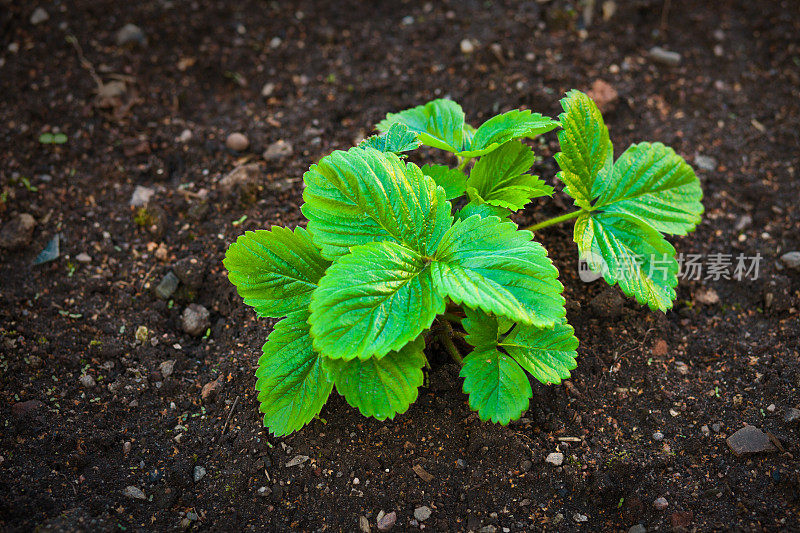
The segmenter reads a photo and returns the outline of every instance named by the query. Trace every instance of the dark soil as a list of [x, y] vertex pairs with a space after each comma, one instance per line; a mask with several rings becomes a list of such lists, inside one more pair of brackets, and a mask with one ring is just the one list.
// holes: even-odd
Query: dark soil
[[[50, 20], [31, 25], [36, 2], [0, 1], [0, 6], [0, 128], [1, 226], [27, 212], [38, 222], [31, 241], [15, 251], [0, 250], [0, 530], [91, 530], [357, 530], [362, 515], [375, 531], [378, 511], [397, 511], [396, 531], [423, 528], [443, 531], [624, 530], [641, 523], [649, 530], [800, 530], [800, 425], [784, 421], [786, 411], [800, 405], [800, 272], [780, 268], [776, 258], [800, 247], [800, 133], [800, 5], [797, 1], [671, 1], [664, 28], [663, 1], [622, 1], [608, 22], [597, 15], [589, 27], [564, 1], [419, 3], [208, 1], [42, 1]], [[601, 78], [620, 93], [606, 119], [618, 150], [637, 140], [663, 141], [692, 162], [700, 154], [717, 159], [714, 170], [700, 170], [707, 213], [696, 233], [673, 241], [681, 254], [763, 255], [758, 280], [681, 280], [675, 311], [652, 313], [599, 282], [585, 285], [578, 278], [570, 225], [546, 229], [539, 235], [562, 272], [571, 321], [581, 341], [579, 366], [565, 386], [534, 385], [535, 396], [525, 418], [507, 427], [482, 423], [469, 411], [457, 372], [432, 344], [433, 371], [415, 406], [392, 422], [364, 419], [335, 394], [316, 421], [291, 437], [276, 439], [261, 427], [254, 390], [254, 364], [271, 326], [239, 301], [220, 264], [227, 245], [246, 229], [300, 224], [301, 174], [313, 161], [366, 135], [381, 116], [446, 94], [462, 104], [474, 125], [496, 112], [524, 106], [554, 117], [560, 96], [571, 87], [585, 90]], [[740, 458], [733, 455], [724, 439], [747, 423], [771, 432], [785, 450]], [[212, 311], [209, 334], [192, 338], [181, 331], [180, 314], [193, 301]], [[256, 186], [224, 191], [219, 178], [244, 161], [259, 164]], [[518, 221], [527, 223], [560, 213], [571, 204], [562, 196], [530, 206]], [[540, 147], [539, 173], [554, 182], [555, 135], [549, 133]], [[147, 35], [148, 45], [116, 45], [116, 31], [135, 22]], [[171, 300], [158, 299], [153, 289], [171, 269], [184, 279]], [[62, 236], [60, 258], [36, 267], [31, 262], [57, 232]], [[681, 53], [680, 67], [660, 66], [647, 56], [655, 44]], [[264, 161], [259, 154], [278, 139], [291, 143], [295, 153], [284, 160]], [[136, 184], [156, 189], [143, 213], [128, 206]], [[103, 83], [121, 79], [126, 90], [99, 99], [89, 63]], [[252, 146], [244, 155], [225, 149], [225, 136], [244, 131]], [[41, 144], [39, 134], [59, 130], [69, 137], [64, 145]], [[425, 504], [434, 512], [420, 527], [412, 522], [414, 509]], [[543, 460], [558, 449], [566, 456], [560, 468]], [[459, 52], [464, 37], [478, 41], [473, 55]], [[204, 402], [200, 389], [216, 379], [219, 389]], [[128, 485], [144, 491], [145, 501], [122, 495]], [[83, 66], [67, 35], [74, 35], [86, 60]], [[160, 364], [175, 359], [173, 375], [163, 376]], [[284, 466], [298, 454], [311, 458], [300, 466]], [[140, 325], [151, 333], [143, 344], [134, 337]], [[418, 464], [433, 477], [427, 482], [411, 469]], [[206, 468], [205, 478], [193, 481], [194, 466]], [[266, 82], [275, 84], [271, 96], [260, 96]], [[187, 128], [193, 135], [187, 143], [176, 140]]]

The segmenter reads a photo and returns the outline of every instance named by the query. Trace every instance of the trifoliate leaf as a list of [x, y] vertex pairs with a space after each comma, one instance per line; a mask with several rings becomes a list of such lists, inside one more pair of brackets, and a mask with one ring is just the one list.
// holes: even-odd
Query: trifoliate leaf
[[495, 349], [509, 355], [538, 380], [545, 384], [551, 383], [558, 384], [561, 380], [570, 378], [570, 371], [578, 366], [576, 362], [578, 342], [573, 329], [563, 319], [550, 329], [511, 323], [507, 318], [491, 316], [479, 310], [466, 308], [466, 319], [462, 322], [467, 334], [466, 341], [480, 351]]
[[379, 420], [392, 419], [395, 415], [404, 413], [417, 398], [419, 386], [423, 384], [424, 377], [422, 369], [426, 361], [423, 351], [425, 346], [424, 338], [419, 337], [398, 351], [394, 351], [381, 358], [357, 359], [349, 361], [325, 358], [325, 365], [336, 386], [337, 391], [344, 396], [348, 404], [359, 409], [362, 415], [374, 417]]
[[291, 314], [277, 323], [268, 338], [258, 363], [256, 388], [259, 392], [260, 411], [264, 414], [264, 424], [276, 436], [286, 435], [301, 428], [310, 421], [320, 412], [332, 389], [333, 383], [328, 380], [327, 374], [322, 365], [322, 359], [313, 349], [307, 321], [309, 311], [300, 311]]
[[356, 148], [345, 151], [335, 151], [305, 173], [306, 188], [303, 194], [305, 202], [301, 210], [309, 220], [308, 227], [317, 246], [321, 248], [323, 256], [333, 259], [347, 253], [350, 247], [370, 242], [387, 240], [401, 243], [425, 255], [431, 255], [442, 236], [452, 223], [451, 208], [443, 193], [432, 179], [424, 176], [417, 165], [405, 162], [392, 153], [382, 153], [372, 148]]
[[657, 231], [636, 217], [627, 214], [594, 212], [583, 214], [577, 219], [574, 230], [574, 240], [578, 244], [580, 255], [595, 272], [602, 273], [605, 280], [610, 284], [618, 284], [624, 293], [651, 308], [665, 311], [671, 307], [676, 294], [678, 266], [673, 246]]
[[363, 140], [358, 147], [370, 147], [382, 152], [388, 152], [399, 153], [413, 150], [419, 147], [420, 143], [417, 139], [417, 135], [406, 126], [400, 123], [396, 123], [391, 125], [385, 133], [369, 137]]
[[519, 418], [528, 408], [532, 392], [528, 378], [518, 363], [508, 355], [491, 348], [473, 351], [465, 359], [459, 375], [464, 378], [463, 389], [469, 396], [470, 408], [477, 411], [481, 421], [491, 420], [496, 423], [507, 424], [511, 421]]
[[422, 173], [432, 179], [445, 190], [445, 196], [448, 201], [464, 194], [467, 180], [467, 176], [460, 170], [456, 168], [451, 168], [444, 165], [435, 165], [427, 164], [420, 168]]
[[691, 166], [671, 148], [659, 143], [642, 143], [632, 145], [615, 162], [611, 176], [605, 185], [594, 207], [604, 212], [627, 213], [641, 219], [660, 232], [669, 234], [684, 235], [695, 228], [700, 221], [703, 210], [701, 186]]
[[456, 220], [464, 220], [474, 215], [476, 215], [482, 218], [493, 216], [505, 220], [511, 215], [511, 211], [505, 208], [500, 207], [488, 204], [479, 197], [475, 197], [467, 204], [456, 213]]
[[532, 242], [532, 234], [527, 231], [518, 231], [514, 223], [494, 217], [471, 216], [467, 219], [456, 222], [443, 238], [431, 264], [431, 274], [434, 286], [441, 296], [450, 298], [454, 301], [527, 324], [542, 326], [551, 326], [565, 316], [564, 300], [561, 294], [563, 287], [557, 278], [558, 272], [539, 243]]
[[535, 161], [535, 156], [530, 147], [518, 141], [510, 141], [488, 154], [480, 158], [471, 171], [467, 184], [467, 189], [471, 197], [478, 196], [489, 204], [509, 209], [515, 211], [523, 208], [532, 198], [552, 195], [554, 189], [547, 185], [536, 176], [525, 174], [531, 167]]
[[613, 150], [608, 131], [598, 107], [588, 96], [578, 90], [572, 90], [560, 101], [565, 112], [558, 117], [563, 128], [558, 134], [561, 152], [554, 156], [561, 169], [557, 176], [566, 184], [565, 191], [575, 200], [575, 204], [584, 209], [590, 209], [592, 201], [599, 195], [612, 170]]
[[293, 312], [306, 309], [310, 303], [311, 295], [330, 262], [324, 259], [313, 243], [310, 235], [304, 228], [296, 228], [294, 232], [283, 227], [274, 227], [270, 230], [259, 230], [243, 234], [228, 249], [223, 263], [228, 272], [229, 278], [246, 304], [254, 307], [259, 316], [279, 318]]
[[558, 122], [528, 110], [512, 110], [491, 118], [482, 124], [475, 132], [469, 144], [465, 144], [465, 148], [459, 155], [463, 157], [477, 157], [491, 152], [510, 140], [522, 138], [531, 138], [554, 129], [558, 126]]
[[461, 106], [451, 100], [443, 99], [438, 99], [425, 104], [397, 113], [391, 113], [375, 127], [380, 131], [384, 132], [388, 131], [392, 124], [400, 123], [405, 125], [412, 131], [418, 133], [418, 139], [422, 144], [452, 152], [461, 152], [463, 145], [465, 116]]
[[429, 327], [437, 314], [444, 312], [446, 302], [433, 290], [428, 260], [416, 252], [392, 242], [379, 242], [353, 248], [351, 253], [338, 259], [326, 272], [312, 298], [310, 323], [315, 348], [326, 357], [349, 360], [356, 358], [382, 357], [393, 350], [398, 350]]

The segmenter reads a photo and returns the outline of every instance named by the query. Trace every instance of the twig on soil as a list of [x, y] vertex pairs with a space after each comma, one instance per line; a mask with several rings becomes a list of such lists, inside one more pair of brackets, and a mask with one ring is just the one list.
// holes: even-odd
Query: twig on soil
[[235, 409], [239, 401], [239, 395], [237, 395], [229, 411], [228, 415], [224, 424], [221, 431], [220, 437], [224, 435]]
[[452, 359], [460, 365], [463, 365], [463, 359], [458, 349], [453, 342], [452, 337], [453, 332], [452, 327], [449, 322], [443, 320], [444, 330], [439, 335], [440, 340]]

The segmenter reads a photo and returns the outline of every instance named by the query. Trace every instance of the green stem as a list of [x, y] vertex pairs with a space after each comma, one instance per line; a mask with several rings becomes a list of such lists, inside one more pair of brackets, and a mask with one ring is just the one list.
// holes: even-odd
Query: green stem
[[445, 348], [453, 360], [460, 365], [463, 365], [463, 359], [453, 341], [451, 337], [453, 332], [452, 328], [448, 322], [444, 322], [445, 327], [444, 331], [440, 333], [439, 338]]
[[463, 171], [466, 166], [473, 158], [471, 157], [465, 157], [460, 163], [457, 168], [459, 171]]
[[576, 218], [586, 211], [582, 209], [573, 212], [567, 213], [563, 215], [549, 219], [539, 223], [530, 226], [524, 229], [530, 231], [536, 231], [543, 228], [563, 222]]
[[457, 323], [461, 323], [463, 317], [461, 317], [453, 313], [448, 312], [444, 312], [441, 316], [448, 321]]

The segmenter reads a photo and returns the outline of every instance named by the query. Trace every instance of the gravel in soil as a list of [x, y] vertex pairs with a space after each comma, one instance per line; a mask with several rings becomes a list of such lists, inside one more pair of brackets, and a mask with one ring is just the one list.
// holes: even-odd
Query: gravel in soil
[[[443, 531], [797, 529], [800, 514], [798, 302], [800, 275], [787, 253], [800, 251], [799, 186], [800, 12], [797, 2], [672, 2], [666, 15], [661, 1], [605, 2], [590, 23], [571, 2], [427, 2], [370, 6], [356, 2], [81, 2], [2, 2], [0, 45], [0, 223], [4, 245], [0, 253], [0, 528], [6, 530], [153, 530], [176, 529], [304, 531], [426, 528]], [[316, 421], [293, 436], [273, 439], [260, 425], [253, 376], [259, 350], [273, 323], [255, 319], [227, 281], [220, 261], [228, 244], [246, 229], [299, 224], [303, 170], [330, 151], [349, 147], [386, 113], [448, 95], [462, 104], [475, 125], [495, 113], [524, 106], [555, 117], [560, 96], [568, 89], [594, 90], [605, 99], [606, 120], [618, 151], [636, 140], [664, 141], [696, 165], [705, 190], [706, 218], [693, 235], [672, 240], [681, 254], [761, 255], [758, 280], [681, 279], [674, 311], [656, 315], [598, 283], [579, 280], [569, 226], [553, 227], [538, 235], [563, 274], [570, 320], [581, 340], [579, 367], [562, 387], [533, 384], [535, 396], [525, 417], [505, 428], [480, 422], [468, 409], [456, 368], [432, 347], [433, 370], [414, 407], [392, 422], [363, 419], [335, 394]], [[747, 425], [771, 437], [756, 452], [735, 456], [725, 440]], [[532, 204], [517, 220], [524, 225], [558, 214], [571, 203], [561, 192], [551, 201]], [[538, 146], [537, 172], [554, 185], [556, 138], [549, 133]], [[50, 241], [58, 243], [41, 265], [31, 264]], [[412, 157], [420, 164], [434, 160], [425, 149]]]

